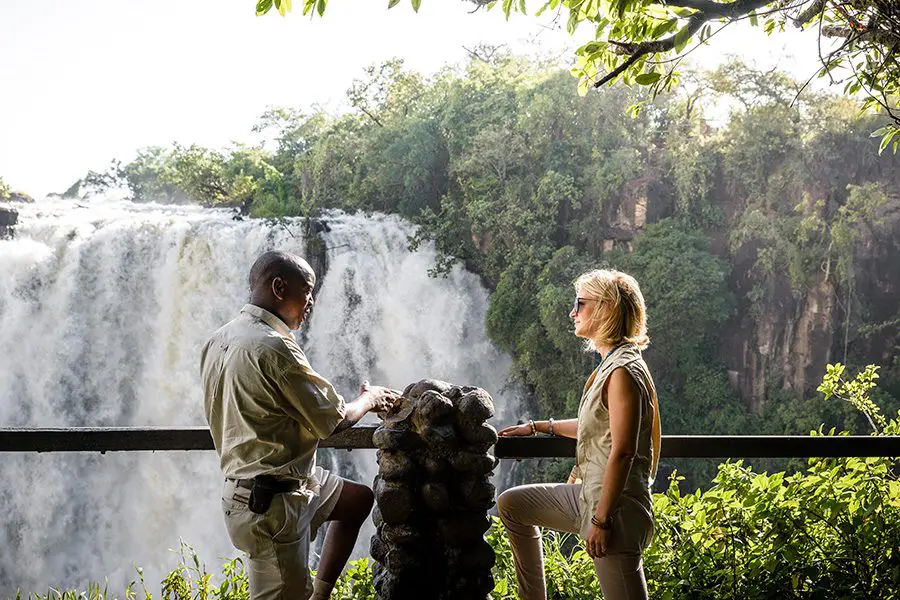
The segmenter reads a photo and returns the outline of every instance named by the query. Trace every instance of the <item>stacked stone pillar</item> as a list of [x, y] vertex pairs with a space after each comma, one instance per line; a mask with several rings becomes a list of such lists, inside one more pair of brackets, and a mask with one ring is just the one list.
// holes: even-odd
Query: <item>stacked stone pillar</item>
[[456, 386], [435, 380], [424, 380], [406, 387], [401, 405], [384, 417], [384, 424], [373, 434], [380, 468], [374, 486], [377, 505], [373, 514], [377, 533], [372, 537], [371, 554], [374, 561], [376, 597], [382, 600], [467, 600], [488, 599], [493, 586], [491, 570], [496, 557], [483, 536], [490, 526], [487, 510], [493, 506], [495, 490], [489, 479], [498, 461], [488, 451], [497, 440], [496, 430], [485, 422], [494, 414], [492, 398], [481, 388]]

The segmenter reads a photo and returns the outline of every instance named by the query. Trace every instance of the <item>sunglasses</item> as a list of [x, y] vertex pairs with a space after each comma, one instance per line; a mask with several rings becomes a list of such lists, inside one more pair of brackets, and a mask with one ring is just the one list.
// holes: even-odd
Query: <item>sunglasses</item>
[[594, 301], [593, 299], [589, 299], [576, 297], [574, 303], [572, 311], [577, 315], [586, 302], [590, 301]]

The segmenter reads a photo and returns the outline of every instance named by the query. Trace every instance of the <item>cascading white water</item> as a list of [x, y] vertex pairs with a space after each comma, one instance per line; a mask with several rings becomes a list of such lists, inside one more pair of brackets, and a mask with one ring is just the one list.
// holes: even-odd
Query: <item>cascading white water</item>
[[[275, 248], [304, 253], [301, 222], [234, 221], [227, 211], [98, 200], [85, 207], [60, 201], [21, 206], [16, 238], [0, 245], [0, 426], [205, 426], [198, 378], [198, 351], [210, 333], [236, 315], [247, 296], [246, 275], [252, 261], [263, 250]], [[187, 541], [211, 569], [237, 554], [226, 537], [219, 508], [220, 477], [214, 452], [115, 453], [105, 454], [0, 454], [0, 510], [4, 516], [0, 535], [0, 598], [55, 586], [76, 586], [106, 578], [118, 593], [137, 576], [133, 565], [144, 566], [151, 592], [176, 558], [167, 550]], [[431, 248], [409, 253], [405, 241], [412, 228], [397, 217], [335, 214], [327, 216], [329, 265], [303, 342], [314, 367], [327, 376], [350, 398], [362, 379], [399, 388], [426, 376], [486, 388], [501, 408], [516, 403], [505, 387], [511, 361], [491, 345], [483, 330], [488, 297], [477, 278], [457, 268], [445, 280], [427, 277], [436, 256]], [[374, 452], [322, 451], [320, 459], [345, 474], [370, 482], [375, 471]], [[366, 553], [367, 537], [363, 537], [356, 551]]]

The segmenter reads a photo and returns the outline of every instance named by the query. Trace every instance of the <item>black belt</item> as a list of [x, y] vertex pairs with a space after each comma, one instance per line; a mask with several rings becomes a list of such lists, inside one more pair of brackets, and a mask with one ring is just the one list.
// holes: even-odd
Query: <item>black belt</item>
[[260, 475], [253, 479], [235, 479], [229, 478], [229, 480], [235, 482], [236, 487], [239, 487], [252, 490], [257, 482], [263, 485], [274, 493], [288, 493], [299, 489], [300, 485], [300, 481], [296, 479], [278, 479], [273, 476]]

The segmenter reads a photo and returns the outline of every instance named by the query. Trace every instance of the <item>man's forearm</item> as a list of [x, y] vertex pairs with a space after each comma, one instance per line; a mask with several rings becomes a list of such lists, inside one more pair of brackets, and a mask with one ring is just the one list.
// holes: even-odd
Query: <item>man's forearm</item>
[[356, 400], [345, 405], [345, 418], [338, 424], [333, 433], [337, 433], [351, 427], [357, 423], [372, 409], [373, 403], [372, 399], [365, 394]]

